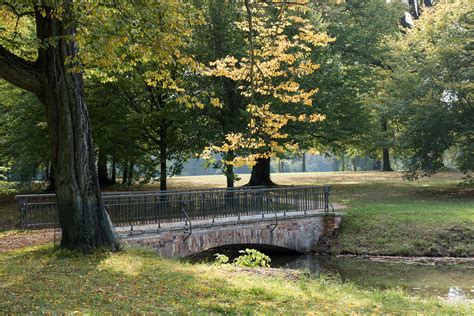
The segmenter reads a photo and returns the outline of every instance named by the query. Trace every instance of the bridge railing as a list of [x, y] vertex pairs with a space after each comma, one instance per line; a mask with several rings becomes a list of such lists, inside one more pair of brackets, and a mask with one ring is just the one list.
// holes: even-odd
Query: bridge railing
[[[115, 226], [129, 226], [144, 224], [157, 224], [189, 220], [210, 219], [229, 217], [239, 217], [249, 215], [282, 213], [299, 212], [306, 212], [312, 210], [329, 210], [330, 186], [307, 186], [305, 187], [281, 187], [277, 188], [247, 187], [231, 189], [214, 189], [179, 191], [163, 191], [103, 192], [102, 196], [104, 205], [112, 221]], [[55, 194], [35, 194], [33, 195], [17, 195], [16, 199], [21, 213], [21, 228], [26, 229], [31, 229], [53, 227], [59, 226], [56, 198]]]

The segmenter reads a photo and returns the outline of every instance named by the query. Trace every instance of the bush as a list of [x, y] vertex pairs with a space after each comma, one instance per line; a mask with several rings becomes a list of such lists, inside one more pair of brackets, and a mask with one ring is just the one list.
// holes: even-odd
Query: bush
[[215, 256], [216, 257], [214, 263], [216, 265], [221, 265], [228, 264], [230, 259], [229, 258], [229, 257], [223, 254], [216, 253]]
[[241, 267], [270, 267], [269, 262], [270, 264], [271, 260], [270, 257], [259, 251], [254, 249], [247, 249], [239, 251], [239, 252], [243, 254], [241, 255], [234, 260], [234, 264]]
[[[236, 266], [243, 267], [253, 267], [251, 268], [260, 267], [270, 267], [269, 263], [271, 262], [271, 258], [255, 249], [245, 249], [238, 252], [243, 254], [233, 260], [232, 264]], [[215, 258], [214, 265], [224, 265], [229, 264], [230, 259], [227, 255], [216, 253]]]

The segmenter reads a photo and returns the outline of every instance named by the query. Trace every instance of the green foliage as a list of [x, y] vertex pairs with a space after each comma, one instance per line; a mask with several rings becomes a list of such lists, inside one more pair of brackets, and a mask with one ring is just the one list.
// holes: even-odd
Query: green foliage
[[10, 170], [10, 168], [6, 167], [4, 167], [0, 166], [0, 181], [4, 181], [8, 180], [8, 174]]
[[[240, 250], [241, 255], [234, 259], [232, 262], [233, 265], [241, 267], [249, 267], [253, 268], [260, 267], [269, 268], [271, 260], [268, 256], [261, 252], [255, 249], [250, 249], [246, 248], [245, 250]], [[227, 255], [217, 253], [215, 256], [214, 264], [219, 266], [226, 265], [230, 263], [230, 259]]]
[[270, 257], [255, 249], [250, 249], [246, 248], [248, 249], [238, 251], [242, 254], [233, 261], [234, 264], [241, 267], [249, 267], [253, 268], [258, 267], [262, 267], [266, 268], [270, 267], [270, 263], [271, 261]]
[[228, 264], [230, 260], [229, 257], [223, 254], [221, 254], [217, 253], [216, 255], [215, 253], [215, 259], [214, 264], [219, 266], [222, 265]]
[[383, 99], [393, 119], [393, 125], [396, 129], [394, 144], [397, 144], [397, 150], [406, 160], [408, 167], [408, 177], [415, 178], [425, 175], [429, 176], [445, 167], [445, 155], [448, 150], [455, 151], [454, 161], [459, 169], [467, 173], [474, 171], [474, 109], [472, 105], [472, 25], [472, 11], [469, 1], [457, 0], [455, 1], [440, 1], [433, 7], [425, 10], [413, 29], [409, 30], [401, 40], [394, 41], [392, 45], [394, 71], [384, 85], [383, 92], [387, 95]]
[[29, 92], [24, 91], [9, 84], [0, 79], [0, 167], [5, 169], [0, 174], [0, 179], [8, 176], [10, 180], [25, 182], [35, 180], [39, 172], [43, 172], [49, 165], [50, 158], [47, 126], [45, 113], [43, 107], [35, 96]]

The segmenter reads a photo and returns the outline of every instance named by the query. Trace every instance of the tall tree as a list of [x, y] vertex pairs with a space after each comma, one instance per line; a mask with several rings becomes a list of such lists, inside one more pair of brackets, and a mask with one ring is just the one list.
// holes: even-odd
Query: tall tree
[[[237, 25], [243, 19], [242, 4], [241, 0], [195, 0], [197, 7], [203, 12], [206, 24], [195, 31], [195, 43], [194, 47], [197, 58], [206, 65], [216, 60], [224, 58], [228, 55], [241, 57], [246, 53], [243, 45], [245, 34]], [[208, 141], [210, 146], [222, 146], [226, 143], [225, 136], [231, 133], [238, 133], [244, 131], [247, 122], [246, 101], [244, 96], [240, 93], [237, 82], [225, 77], [202, 77], [200, 85], [208, 88], [214, 97], [213, 101], [218, 101], [219, 106], [207, 107], [203, 113], [210, 119], [212, 127], [212, 133], [208, 134]], [[220, 168], [226, 177], [227, 187], [233, 187], [237, 176], [234, 171], [233, 160], [239, 153], [234, 149], [222, 153], [219, 156], [210, 154], [205, 156], [214, 167]], [[222, 157], [222, 159], [216, 159], [216, 157]]]
[[282, 129], [290, 122], [318, 122], [325, 118], [314, 111], [307, 116], [303, 109], [312, 106], [311, 97], [318, 91], [313, 87], [305, 89], [300, 86], [301, 79], [315, 71], [320, 66], [309, 59], [312, 47], [325, 45], [332, 40], [324, 33], [315, 32], [314, 28], [303, 15], [307, 3], [297, 5], [283, 2], [262, 3], [258, 1], [245, 1], [245, 20], [236, 24], [247, 33], [247, 51], [244, 57], [238, 59], [234, 56], [228, 56], [213, 63], [207, 73], [209, 76], [224, 77], [239, 82], [242, 95], [246, 97], [248, 120], [246, 131], [239, 133], [231, 133], [226, 136], [226, 143], [222, 146], [213, 146], [216, 151], [225, 152], [245, 149], [246, 155], [237, 156], [230, 163], [235, 165], [248, 164], [254, 166], [249, 185], [271, 185], [270, 172], [270, 158], [278, 153], [297, 149], [297, 145], [290, 141]]
[[[25, 17], [34, 16], [38, 46], [36, 60], [32, 61], [13, 53], [18, 49], [8, 44], [9, 35], [15, 34], [15, 30], [3, 37], [0, 46], [0, 76], [14, 85], [34, 93], [45, 106], [48, 125], [52, 164], [57, 185], [57, 201], [62, 232], [61, 247], [79, 249], [86, 251], [99, 247], [116, 250], [117, 246], [106, 216], [99, 188], [95, 164], [95, 158], [88, 114], [85, 102], [82, 74], [78, 69], [77, 56], [78, 48], [75, 39], [76, 31], [75, 8], [72, 1], [66, 0], [60, 3], [48, 1], [36, 1], [31, 5], [3, 2], [1, 7], [2, 13], [16, 20]], [[9, 45], [13, 51], [7, 50]]]
[[473, 71], [472, 60], [472, 9], [466, 0], [455, 1], [438, 1], [434, 7], [424, 9], [423, 13], [410, 30], [406, 30], [406, 35], [400, 40], [392, 42], [394, 57], [394, 71], [384, 86], [384, 100], [391, 111], [396, 128], [396, 140], [397, 146], [408, 167], [407, 177], [414, 178], [432, 175], [445, 166], [445, 154], [450, 150], [454, 152], [454, 161], [459, 169], [469, 175], [474, 169], [473, 149], [474, 137], [474, 112], [471, 76]]

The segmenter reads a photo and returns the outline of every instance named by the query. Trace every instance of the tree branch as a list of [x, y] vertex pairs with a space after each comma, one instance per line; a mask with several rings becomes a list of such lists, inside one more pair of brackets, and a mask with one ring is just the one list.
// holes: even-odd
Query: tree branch
[[25, 60], [24, 59], [13, 54], [0, 44], [0, 77], [13, 84], [14, 85], [37, 94], [41, 93], [42, 87], [41, 72], [37, 69], [36, 64]]

